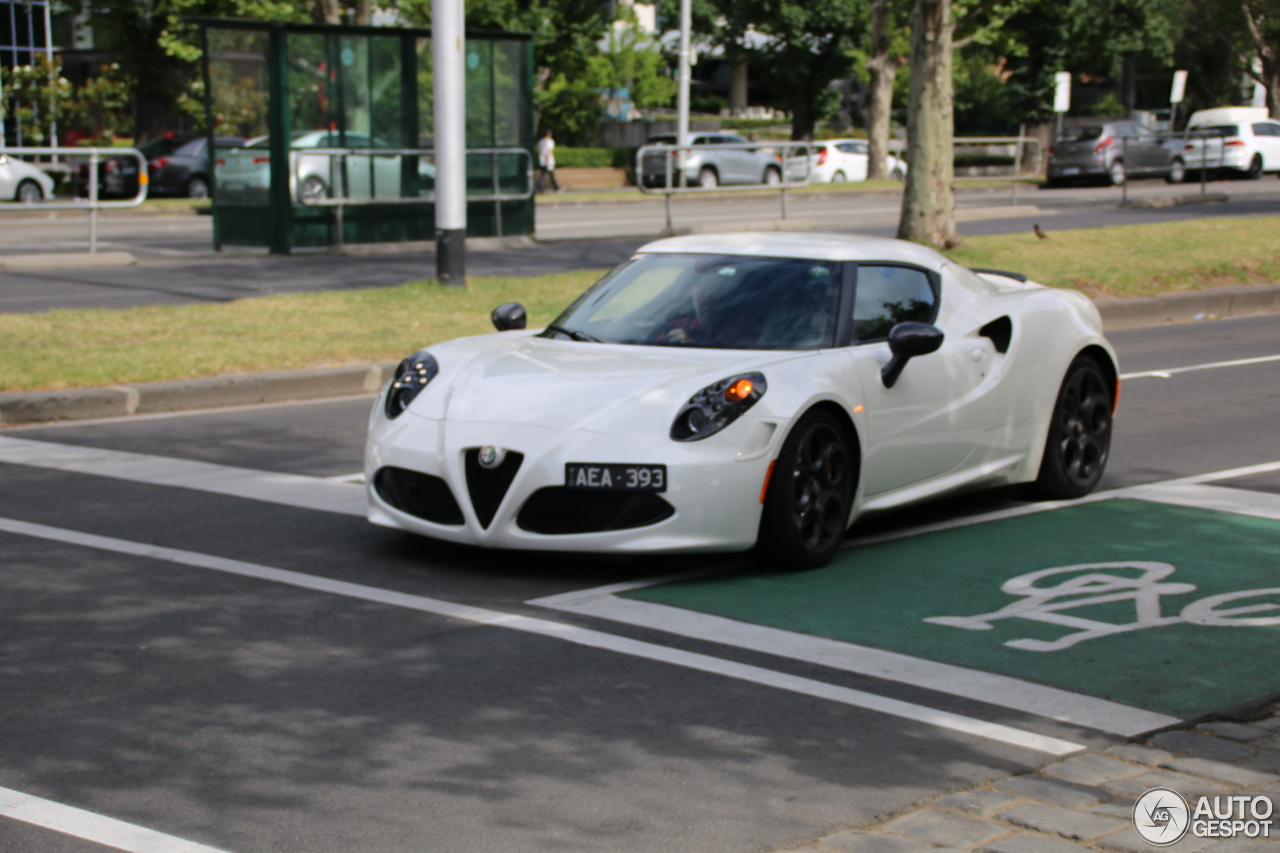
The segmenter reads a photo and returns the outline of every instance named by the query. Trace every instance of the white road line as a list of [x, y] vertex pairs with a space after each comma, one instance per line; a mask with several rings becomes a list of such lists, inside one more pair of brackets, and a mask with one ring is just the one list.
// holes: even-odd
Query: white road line
[[276, 473], [173, 458], [6, 437], [0, 437], [0, 463], [10, 463], [122, 479], [155, 485], [179, 487], [309, 509], [364, 516], [367, 508], [364, 488], [355, 484], [333, 482], [322, 478]]
[[1280, 355], [1267, 356], [1219, 362], [1198, 364], [1184, 367], [1122, 374], [1120, 380], [1126, 380], [1147, 377], [1169, 378], [1176, 374], [1205, 370], [1259, 364], [1280, 361]]
[[920, 687], [1120, 735], [1130, 736], [1179, 723], [1177, 718], [1023, 680], [835, 640], [766, 627], [664, 605], [604, 595], [571, 603], [548, 604], [546, 598], [528, 603], [751, 650]]
[[0, 788], [0, 815], [131, 853], [226, 853], [221, 850], [80, 809], [5, 788]]
[[1064, 755], [1085, 749], [1082, 745], [1036, 733], [745, 664], [656, 645], [570, 625], [422, 597], [203, 554], [122, 540], [0, 517], [0, 531], [208, 569], [351, 598], [550, 637], [585, 646], [674, 665], [845, 704], [1054, 755]]
[[1201, 509], [1207, 509], [1269, 519], [1280, 520], [1280, 495], [1226, 487], [1179, 483], [1157, 487], [1147, 487], [1135, 491], [1135, 497], [1148, 501]]

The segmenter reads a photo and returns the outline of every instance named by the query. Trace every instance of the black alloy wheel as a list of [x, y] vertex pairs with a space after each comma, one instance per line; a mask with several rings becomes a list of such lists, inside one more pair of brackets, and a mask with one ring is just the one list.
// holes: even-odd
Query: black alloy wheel
[[1255, 154], [1251, 161], [1248, 169], [1245, 175], [1246, 179], [1251, 180], [1257, 180], [1261, 178], [1264, 170], [1264, 164], [1261, 154]]
[[854, 489], [855, 463], [843, 428], [832, 414], [817, 409], [804, 416], [789, 435], [775, 464], [765, 501], [759, 541], [761, 555], [769, 560], [768, 569], [802, 569], [821, 566], [831, 559], [845, 535]]
[[1053, 414], [1039, 475], [1032, 489], [1040, 497], [1051, 499], [1077, 498], [1086, 495], [1096, 487], [1103, 473], [1109, 454], [1112, 429], [1112, 392], [1102, 371], [1092, 358], [1080, 356], [1072, 363], [1061, 386]]

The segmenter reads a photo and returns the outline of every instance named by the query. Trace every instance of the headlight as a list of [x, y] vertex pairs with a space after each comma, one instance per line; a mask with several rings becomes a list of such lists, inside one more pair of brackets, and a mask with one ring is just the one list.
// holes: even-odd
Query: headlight
[[388, 390], [385, 405], [385, 413], [389, 419], [394, 419], [404, 412], [415, 398], [439, 372], [439, 364], [432, 355], [423, 350], [405, 359], [397, 366], [394, 379]]
[[755, 404], [767, 390], [767, 383], [763, 374], [756, 372], [730, 377], [706, 387], [693, 396], [682, 408], [674, 420], [669, 436], [675, 441], [696, 441], [709, 437], [725, 428]]

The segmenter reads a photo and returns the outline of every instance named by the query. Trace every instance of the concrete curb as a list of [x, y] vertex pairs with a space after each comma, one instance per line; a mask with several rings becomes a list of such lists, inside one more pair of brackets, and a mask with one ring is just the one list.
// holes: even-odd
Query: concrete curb
[[1230, 200], [1228, 195], [1220, 193], [1208, 193], [1171, 197], [1137, 199], [1122, 203], [1119, 207], [1129, 209], [1154, 209], [1201, 204], [1224, 203]]
[[136, 264], [136, 257], [127, 251], [109, 251], [93, 253], [53, 253], [0, 255], [0, 269], [14, 270], [73, 269], [130, 266]]
[[1172, 322], [1253, 315], [1280, 311], [1280, 284], [1225, 286], [1206, 290], [1172, 293], [1152, 297], [1102, 298], [1095, 300], [1107, 331]]
[[361, 395], [376, 393], [389, 381], [398, 361], [331, 368], [287, 370], [95, 388], [0, 393], [0, 423], [11, 424], [117, 417], [142, 414]]
[[[288, 370], [95, 388], [0, 393], [0, 425], [117, 417], [141, 414], [373, 394], [389, 382], [398, 361], [331, 368]], [[1096, 299], [1107, 331], [1181, 321], [1280, 312], [1280, 284], [1223, 287], [1151, 297]]]

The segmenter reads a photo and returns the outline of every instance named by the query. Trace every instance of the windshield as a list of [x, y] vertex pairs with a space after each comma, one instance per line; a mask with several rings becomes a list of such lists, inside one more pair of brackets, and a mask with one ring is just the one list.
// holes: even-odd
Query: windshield
[[833, 345], [840, 276], [840, 262], [733, 255], [659, 253], [639, 256], [601, 280], [563, 312], [543, 336], [588, 339], [625, 344], [759, 350], [808, 350]]

